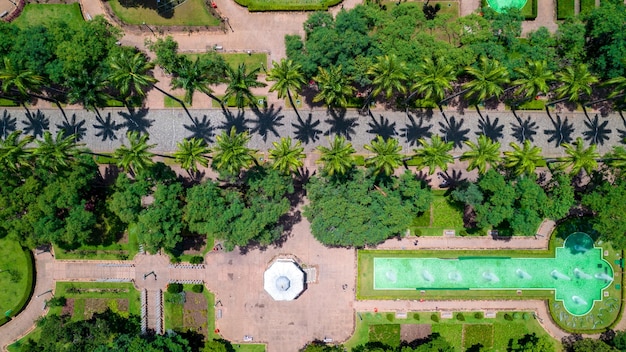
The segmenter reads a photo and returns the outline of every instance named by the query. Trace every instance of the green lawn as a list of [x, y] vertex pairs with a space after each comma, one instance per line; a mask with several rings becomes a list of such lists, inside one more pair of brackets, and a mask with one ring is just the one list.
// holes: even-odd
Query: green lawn
[[232, 346], [234, 350], [234, 352], [265, 352], [266, 350], [265, 345], [263, 344], [233, 344]]
[[[177, 101], [169, 96], [165, 95], [164, 96], [164, 106], [167, 108], [182, 108], [182, 105]], [[180, 96], [176, 95], [175, 97], [179, 99], [184, 101], [184, 96]], [[188, 108], [192, 106], [190, 105], [188, 105], [186, 104]]]
[[175, 8], [173, 16], [169, 17], [164, 17], [158, 14], [155, 9], [142, 6], [132, 7], [123, 7], [118, 0], [109, 0], [108, 2], [116, 15], [119, 19], [128, 24], [142, 25], [144, 23], [155, 26], [216, 26], [220, 25], [220, 20], [214, 17], [206, 8], [202, 0], [187, 0], [181, 5]]
[[48, 26], [55, 22], [60, 21], [67, 22], [71, 26], [75, 25], [77, 26], [84, 21], [80, 8], [79, 3], [73, 3], [71, 4], [27, 4], [24, 8], [22, 13], [13, 21], [17, 26], [22, 27], [37, 25], [41, 25]]
[[[256, 103], [255, 105], [260, 108], [262, 108], [266, 106], [267, 102], [267, 97], [265, 96], [255, 96]], [[228, 100], [224, 102], [224, 105], [228, 107], [236, 107], [235, 98], [234, 96], [231, 96]], [[217, 108], [221, 107], [220, 103], [216, 100], [212, 100], [212, 107]], [[223, 99], [223, 95], [216, 95], [217, 98], [222, 99]], [[245, 107], [249, 106], [249, 105], [246, 101]]]
[[[394, 318], [390, 322], [388, 313], [359, 312], [355, 318], [356, 326], [354, 334], [344, 345], [348, 350], [368, 342], [371, 335], [370, 327], [384, 325], [399, 326], [399, 324], [426, 324], [431, 325], [432, 331], [441, 334], [458, 352], [463, 351], [463, 334], [469, 332], [472, 338], [484, 330], [483, 326], [491, 326], [493, 333], [492, 340], [493, 348], [486, 350], [501, 351], [508, 351], [509, 341], [521, 338], [526, 334], [536, 333], [538, 337], [545, 336], [553, 341], [556, 351], [560, 351], [560, 345], [556, 340], [552, 339], [533, 317], [531, 313], [509, 313], [509, 318], [516, 316], [511, 320], [505, 319], [505, 312], [498, 312], [495, 318], [476, 318], [472, 312], [464, 312], [465, 321], [460, 321], [454, 317], [450, 319], [440, 319], [438, 323], [431, 319], [431, 315], [440, 313], [436, 312], [417, 312], [407, 314], [407, 319], [395, 319], [395, 315], [391, 313]], [[479, 328], [472, 328], [475, 324]]]
[[560, 20], [575, 16], [575, 0], [557, 0], [557, 19]]
[[411, 231], [413, 235], [432, 236], [441, 236], [446, 229], [455, 230], [458, 236], [463, 229], [463, 209], [459, 206], [453, 203], [450, 198], [444, 195], [445, 191], [433, 191], [434, 195], [430, 210], [415, 218], [411, 227]]
[[[171, 329], [179, 331], [186, 331], [187, 329], [184, 308], [184, 303], [181, 299], [180, 294], [175, 294], [167, 292], [164, 292], [164, 311], [165, 329]], [[211, 339], [216, 338], [222, 338], [214, 332], [215, 328], [215, 301], [214, 294], [209, 291], [205, 287], [202, 293], [205, 298], [207, 303], [206, 312], [207, 317], [206, 330], [208, 334], [207, 338]], [[192, 292], [193, 285], [189, 284], [183, 284], [183, 291], [188, 292]]]
[[18, 241], [5, 237], [0, 239], [0, 288], [0, 326], [6, 322], [5, 316], [14, 316], [23, 308], [32, 293], [33, 287], [33, 263], [31, 254], [21, 247]]
[[463, 324], [463, 347], [467, 349], [479, 344], [483, 346], [484, 348], [489, 349], [493, 347], [494, 329], [494, 324]]
[[594, 9], [595, 7], [595, 0], [580, 0], [580, 13], [587, 12], [588, 12]]
[[[389, 346], [399, 346], [400, 342], [400, 324], [377, 324], [375, 325], [369, 325], [369, 341], [374, 342], [379, 342]], [[393, 313], [387, 313], [387, 318], [389, 321], [389, 318], [393, 319], [394, 315]]]
[[0, 106], [7, 107], [14, 107], [19, 105], [18, 103], [12, 100], [7, 99], [3, 98], [0, 98]]
[[[55, 245], [54, 246], [55, 255], [57, 259], [82, 259], [105, 260], [122, 260], [131, 259], [137, 254], [138, 250], [137, 234], [133, 231], [133, 227], [128, 228], [128, 234], [125, 238], [118, 242], [106, 245], [84, 245], [75, 249], [67, 250]], [[100, 161], [104, 161], [105, 157], [98, 157]], [[100, 226], [107, 226], [106, 223]]]
[[327, 10], [329, 6], [338, 5], [342, 0], [235, 0], [239, 5], [247, 7], [249, 11], [253, 12], [256, 11], [308, 11]]
[[[90, 299], [105, 299], [107, 307], [123, 316], [128, 316], [129, 314], [140, 315], [140, 292], [136, 290], [132, 283], [83, 282], [57, 282], [55, 292], [55, 296], [70, 299], [74, 299], [74, 308], [72, 320], [81, 320], [87, 318], [85, 315], [97, 307], [90, 307], [91, 304]], [[128, 304], [128, 309], [120, 309], [117, 300], [127, 300]], [[59, 307], [55, 307], [50, 310], [49, 314], [60, 314], [63, 308]]]
[[[223, 57], [227, 64], [234, 69], [238, 67], [240, 63], [245, 63], [248, 70], [252, 70], [258, 68], [262, 71], [259, 73], [264, 73], [264, 67], [268, 67], [268, 61], [266, 53], [253, 53], [249, 54], [245, 53], [218, 53]], [[189, 53], [184, 55], [192, 61], [199, 57], [201, 57], [206, 54]]]

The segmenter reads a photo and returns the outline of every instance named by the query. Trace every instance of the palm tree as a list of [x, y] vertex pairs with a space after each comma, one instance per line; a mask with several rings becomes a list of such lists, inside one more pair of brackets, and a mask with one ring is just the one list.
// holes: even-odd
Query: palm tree
[[34, 140], [34, 136], [28, 135], [21, 139], [20, 138], [22, 131], [18, 130], [9, 134], [4, 140], [0, 140], [0, 165], [7, 170], [15, 173], [19, 171], [19, 168], [31, 166], [30, 161], [31, 163], [32, 155], [31, 150], [26, 147]]
[[558, 159], [562, 163], [560, 169], [570, 169], [570, 175], [578, 175], [583, 170], [589, 175], [591, 175], [592, 171], [596, 169], [598, 165], [597, 160], [600, 156], [596, 149], [597, 145], [592, 144], [587, 148], [584, 147], [584, 143], [582, 138], [579, 136], [574, 144], [565, 143], [561, 145], [565, 148], [566, 156]]
[[352, 169], [354, 165], [353, 159], [353, 155], [356, 151], [353, 147], [351, 143], [347, 141], [343, 136], [335, 135], [334, 139], [330, 143], [330, 147], [318, 146], [321, 156], [317, 163], [322, 163], [322, 171], [323, 173], [332, 177], [336, 175], [341, 176], [345, 175], [348, 171]]
[[[611, 93], [608, 95], [608, 99], [615, 99], [613, 98], [624, 96], [626, 93], [626, 76], [622, 75], [624, 76], [621, 76], [615, 77], [606, 81], [604, 85], [611, 86], [613, 86]], [[626, 66], [626, 58], [624, 61], [624, 65]]]
[[44, 78], [32, 71], [19, 69], [8, 57], [4, 57], [3, 61], [3, 65], [0, 69], [0, 79], [2, 92], [11, 96], [17, 95], [17, 100], [24, 105], [24, 99], [28, 97], [31, 92], [39, 92], [40, 89], [44, 81]]
[[440, 102], [445, 96], [446, 91], [452, 88], [451, 82], [456, 79], [455, 71], [453, 66], [445, 63], [445, 60], [441, 58], [435, 61], [428, 57], [418, 66], [413, 75], [413, 84], [410, 89], [413, 91], [405, 101], [409, 101], [415, 94], [421, 94], [425, 100], [436, 102]]
[[99, 74], [89, 74], [85, 71], [82, 75], [70, 78], [67, 82], [67, 84], [70, 88], [67, 94], [67, 99], [70, 104], [80, 103], [86, 110], [94, 110], [99, 117], [101, 117], [98, 107], [106, 106], [107, 101], [112, 97], [106, 92], [108, 87], [108, 83], [103, 75]]
[[612, 151], [608, 153], [604, 156], [605, 162], [610, 166], [622, 170], [626, 170], [626, 149], [621, 146], [613, 146]]
[[466, 171], [477, 169], [480, 175], [484, 174], [487, 170], [488, 166], [493, 168], [501, 161], [500, 150], [501, 144], [493, 140], [484, 135], [480, 135], [476, 143], [469, 141], [465, 141], [465, 143], [470, 149], [462, 154], [460, 158], [461, 161], [470, 161]]
[[245, 63], [241, 63], [236, 70], [229, 67], [227, 74], [228, 85], [222, 101], [226, 101], [231, 97], [235, 97], [236, 106], [241, 109], [246, 105], [246, 101], [250, 105], [255, 105], [255, 98], [250, 89], [250, 88], [265, 87], [267, 84], [257, 81], [257, 75], [261, 68], [256, 68], [248, 72]]
[[420, 139], [421, 149], [414, 149], [415, 154], [414, 156], [417, 160], [420, 167], [429, 167], [429, 174], [431, 175], [435, 172], [436, 168], [440, 168], [443, 172], [447, 170], [448, 164], [452, 163], [454, 159], [450, 153], [453, 148], [454, 144], [453, 142], [446, 142], [438, 135], [432, 135], [430, 145], [424, 138]]
[[267, 80], [276, 82], [271, 86], [269, 91], [272, 92], [276, 91], [280, 100], [286, 95], [297, 114], [297, 110], [292, 97], [291, 91], [299, 91], [306, 81], [301, 71], [302, 67], [301, 65], [292, 61], [283, 58], [279, 63], [272, 61], [272, 68], [267, 75]]
[[126, 134], [130, 145], [127, 148], [124, 144], [114, 151], [113, 157], [117, 159], [117, 166], [120, 167], [134, 175], [138, 172], [145, 169], [154, 163], [152, 159], [154, 155], [150, 150], [156, 146], [154, 144], [150, 145], [147, 142], [149, 138], [148, 134], [141, 135], [136, 131], [130, 131]]
[[273, 160], [272, 167], [278, 170], [284, 174], [290, 174], [296, 172], [299, 168], [303, 166], [303, 159], [305, 158], [304, 149], [301, 145], [301, 141], [297, 141], [294, 146], [290, 137], [282, 137], [279, 142], [272, 142], [274, 148], [269, 150], [269, 158]]
[[549, 105], [565, 100], [569, 100], [571, 102], [577, 102], [581, 101], [580, 96], [583, 94], [590, 96], [592, 92], [592, 84], [598, 83], [598, 78], [591, 74], [588, 69], [587, 65], [583, 64], [579, 64], [574, 66], [567, 66], [564, 71], [557, 73], [556, 78], [563, 84], [555, 90], [557, 96], [560, 100], [549, 102]]
[[373, 169], [373, 173], [376, 175], [382, 172], [387, 176], [389, 176], [394, 173], [395, 169], [402, 165], [403, 160], [403, 156], [400, 152], [402, 148], [399, 144], [398, 139], [390, 138], [386, 140], [379, 136], [368, 145], [364, 146], [365, 149], [375, 154], [376, 155], [370, 157], [365, 160], [365, 166]]
[[191, 174], [190, 170], [197, 173], [198, 169], [198, 164], [204, 167], [208, 167], [208, 159], [205, 155], [211, 152], [204, 140], [197, 138], [193, 138], [189, 139], [185, 139], [182, 141], [177, 143], [177, 149], [174, 155], [176, 162], [180, 164], [182, 168], [186, 170]]
[[154, 63], [150, 62], [146, 56], [140, 52], [135, 53], [134, 55], [123, 49], [120, 53], [112, 58], [110, 64], [111, 72], [108, 78], [111, 83], [119, 92], [125, 101], [129, 101], [133, 96], [144, 97], [145, 95], [144, 88], [153, 86], [158, 80], [148, 74], [154, 67]]
[[525, 140], [522, 147], [513, 142], [509, 143], [513, 150], [504, 152], [504, 166], [513, 170], [514, 175], [518, 176], [524, 174], [529, 175], [535, 172], [536, 167], [545, 165], [545, 162], [541, 154], [542, 150], [539, 147], [531, 145], [529, 140]]
[[175, 89], [185, 89], [184, 103], [192, 105], [193, 95], [195, 91], [199, 91], [218, 101], [221, 101], [213, 95], [213, 90], [208, 86], [218, 83], [214, 78], [206, 62], [197, 57], [194, 61], [185, 58], [180, 60], [174, 70], [175, 75], [171, 81], [171, 87]]
[[[373, 77], [372, 82], [374, 87], [369, 97], [375, 97], [383, 91], [387, 100], [390, 99], [395, 90], [402, 93], [406, 92], [406, 85], [404, 84], [407, 78], [407, 71], [406, 64], [398, 59], [396, 55], [391, 55], [378, 56], [375, 61], [367, 71], [367, 74]], [[367, 100], [365, 105], [368, 105]]]
[[546, 93], [549, 89], [549, 82], [554, 81], [555, 77], [554, 73], [547, 68], [547, 63], [545, 60], [541, 61], [528, 60], [525, 67], [516, 68], [515, 70], [521, 77], [513, 82], [514, 85], [519, 86], [515, 93], [522, 95], [527, 99], [531, 99], [537, 96], [541, 93]]
[[351, 96], [354, 91], [354, 87], [350, 83], [348, 78], [343, 74], [341, 65], [337, 66], [331, 66], [328, 70], [321, 67], [319, 69], [318, 75], [314, 79], [317, 83], [319, 88], [319, 92], [313, 99], [314, 102], [324, 101], [327, 106], [332, 108], [336, 106], [343, 107], [347, 106], [347, 97]]
[[504, 92], [503, 86], [509, 82], [509, 76], [508, 69], [500, 64], [499, 61], [487, 59], [485, 56], [481, 56], [478, 67], [469, 66], [465, 69], [467, 73], [473, 77], [473, 79], [463, 85], [464, 89], [466, 90], [465, 97], [476, 102], [481, 102], [494, 96], [497, 98]]
[[79, 153], [78, 146], [75, 142], [76, 135], [65, 136], [63, 131], [59, 130], [54, 138], [49, 131], [45, 132], [42, 140], [36, 140], [37, 147], [33, 151], [33, 155], [38, 165], [53, 171], [58, 171], [69, 166], [68, 161], [73, 160], [74, 156]]
[[213, 149], [213, 156], [212, 167], [220, 173], [230, 178], [237, 177], [242, 169], [246, 168], [257, 162], [253, 155], [255, 151], [249, 148], [247, 145], [250, 139], [248, 132], [237, 133], [236, 127], [233, 126], [229, 132], [224, 131], [216, 137], [216, 145]]

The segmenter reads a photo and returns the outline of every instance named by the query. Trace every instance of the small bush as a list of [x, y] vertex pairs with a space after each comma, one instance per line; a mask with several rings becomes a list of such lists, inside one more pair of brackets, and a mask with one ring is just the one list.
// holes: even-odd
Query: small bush
[[46, 306], [49, 307], [62, 307], [66, 305], [67, 301], [65, 297], [61, 296], [59, 297], [54, 297], [47, 301], [46, 302]]
[[518, 312], [514, 312], [512, 315], [513, 319], [517, 319], [516, 320], [520, 319], [521, 316], [520, 315]]
[[468, 233], [466, 229], [463, 229], [459, 231], [460, 236], [463, 237], [468, 236]]
[[528, 320], [530, 319], [530, 315], [527, 313], [523, 313], [522, 316], [523, 320]]
[[395, 318], [393, 313], [387, 313], [386, 315], [386, 319], [391, 322], [393, 322]]
[[197, 285], [193, 285], [191, 291], [197, 293], [202, 293], [204, 289], [204, 286], [200, 284], [195, 284]]
[[419, 313], [413, 313], [413, 319], [417, 321], [421, 320], [420, 319], [420, 317]]
[[195, 256], [191, 258], [190, 263], [193, 264], [199, 264], [203, 263], [204, 259], [202, 256]]
[[172, 293], [179, 293], [183, 291], [183, 286], [182, 284], [174, 283], [170, 283], [167, 287], [167, 292]]
[[483, 317], [484, 317], [482, 312], [477, 312], [474, 314], [474, 318], [477, 319], [483, 319]]
[[457, 313], [456, 318], [457, 320], [461, 321], [465, 321], [465, 317], [464, 317], [463, 313], [459, 313], [461, 312]]
[[513, 319], [513, 318], [509, 313], [505, 313], [504, 315], [504, 319], [508, 321], [512, 321]]
[[181, 261], [182, 260], [178, 257], [171, 257], [171, 260], [170, 261], [174, 264], [180, 263]]
[[435, 313], [431, 315], [431, 320], [434, 322], [439, 322], [440, 319], [438, 314]]

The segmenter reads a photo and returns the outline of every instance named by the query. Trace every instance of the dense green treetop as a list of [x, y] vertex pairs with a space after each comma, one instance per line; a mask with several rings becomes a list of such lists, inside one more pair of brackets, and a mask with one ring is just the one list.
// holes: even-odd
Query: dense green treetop
[[620, 248], [626, 247], [626, 217], [623, 216], [626, 212], [626, 182], [621, 177], [616, 179], [615, 185], [608, 182], [603, 182], [589, 194], [583, 196], [581, 203], [594, 211], [595, 215], [592, 219], [594, 229], [600, 233], [601, 238], [608, 241], [612, 241], [614, 245]]

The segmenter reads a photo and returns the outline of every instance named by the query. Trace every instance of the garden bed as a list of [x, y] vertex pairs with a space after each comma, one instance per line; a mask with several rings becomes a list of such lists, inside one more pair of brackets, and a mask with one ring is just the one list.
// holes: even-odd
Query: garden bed
[[148, 0], [140, 1], [138, 6], [128, 7], [123, 6], [120, 0], [109, 0], [107, 3], [116, 16], [125, 24], [137, 25], [172, 26], [220, 26], [220, 20], [212, 15], [207, 9], [203, 0], [188, 0], [177, 7], [170, 13], [162, 15], [158, 13], [155, 2]]

